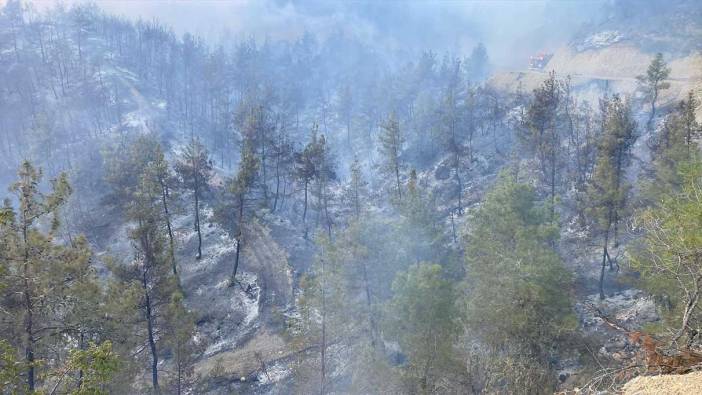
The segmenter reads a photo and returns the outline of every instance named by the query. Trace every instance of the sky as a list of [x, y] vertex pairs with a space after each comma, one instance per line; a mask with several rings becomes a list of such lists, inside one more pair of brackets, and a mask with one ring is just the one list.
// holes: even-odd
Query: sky
[[[507, 67], [535, 52], [552, 50], [568, 41], [584, 23], [593, 23], [601, 18], [603, 5], [610, 0], [569, 1], [563, 0], [501, 1], [434, 0], [401, 1], [397, 0], [359, 1], [323, 0], [202, 0], [198, 1], [170, 0], [97, 0], [93, 2], [108, 12], [136, 19], [157, 19], [181, 34], [187, 31], [198, 35], [213, 43], [226, 39], [252, 36], [258, 39], [295, 39], [308, 30], [323, 35], [340, 30], [358, 35], [367, 42], [386, 46], [391, 49], [450, 51], [466, 55], [477, 42], [484, 42], [494, 64]], [[50, 0], [28, 0], [39, 9], [50, 8], [59, 1]], [[84, 0], [64, 0], [65, 5]]]

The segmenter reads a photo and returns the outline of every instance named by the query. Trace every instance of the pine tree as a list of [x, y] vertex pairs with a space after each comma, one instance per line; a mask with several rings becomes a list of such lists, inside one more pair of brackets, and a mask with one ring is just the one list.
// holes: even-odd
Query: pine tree
[[647, 123], [647, 129], [651, 130], [653, 126], [653, 122], [655, 118], [656, 110], [656, 100], [657, 102], [661, 90], [669, 89], [670, 84], [664, 81], [669, 77], [671, 71], [663, 59], [663, 55], [661, 53], [657, 53], [649, 65], [645, 75], [641, 75], [637, 77], [640, 87], [644, 92], [651, 106], [650, 114]]
[[468, 147], [467, 145], [468, 153], [469, 163], [473, 163], [474, 155], [473, 141], [476, 131], [480, 128], [481, 118], [478, 113], [478, 101], [479, 101], [477, 89], [469, 85], [467, 87], [463, 105], [464, 107], [463, 111], [465, 115], [465, 121], [468, 140]]
[[[291, 169], [294, 163], [294, 149], [285, 126], [278, 127], [277, 139], [272, 146], [272, 151], [275, 161], [275, 194], [272, 211], [282, 207], [285, 199], [287, 182], [291, 172]], [[283, 189], [281, 192], [281, 183]]]
[[447, 258], [441, 255], [443, 250], [442, 246], [445, 242], [443, 229], [440, 225], [440, 219], [436, 207], [436, 200], [429, 189], [419, 185], [416, 169], [411, 169], [408, 177], [406, 197], [400, 206], [401, 219], [398, 224], [397, 235], [405, 245], [408, 262], [417, 263], [431, 259], [441, 260], [447, 263]]
[[548, 205], [539, 203], [534, 189], [528, 185], [516, 183], [511, 174], [503, 173], [497, 183], [486, 196], [482, 205], [475, 212], [467, 233], [466, 242], [467, 277], [469, 292], [467, 296], [467, 323], [471, 334], [475, 336], [491, 350], [498, 350], [489, 355], [497, 361], [521, 363], [532, 368], [520, 370], [506, 379], [501, 390], [513, 391], [540, 392], [555, 388], [552, 360], [559, 350], [553, 347], [558, 344], [561, 334], [575, 328], [576, 320], [573, 314], [569, 294], [570, 276], [553, 246], [558, 236], [558, 229], [551, 220]]
[[486, 48], [483, 43], [478, 43], [473, 49], [470, 56], [466, 61], [466, 71], [468, 79], [472, 81], [480, 82], [488, 77], [489, 67], [489, 61]]
[[309, 271], [300, 281], [299, 317], [291, 322], [297, 342], [301, 342], [301, 347], [305, 348], [309, 347], [318, 352], [318, 358], [304, 359], [300, 362], [296, 372], [301, 378], [298, 391], [306, 393], [317, 392], [321, 394], [332, 392], [333, 385], [329, 377], [330, 366], [334, 358], [329, 356], [330, 344], [347, 344], [349, 340], [349, 333], [353, 328], [350, 322], [346, 320], [346, 303], [349, 297], [345, 292], [337, 247], [324, 237], [320, 237], [318, 244], [320, 248]]
[[456, 190], [457, 204], [456, 208], [459, 214], [463, 212], [463, 205], [462, 201], [463, 189], [462, 171], [463, 165], [463, 157], [465, 149], [463, 141], [463, 133], [462, 126], [464, 122], [464, 117], [458, 105], [458, 98], [456, 92], [457, 86], [449, 85], [444, 95], [443, 103], [439, 110], [440, 132], [445, 149], [450, 155], [450, 164], [453, 171], [457, 186]]
[[332, 221], [329, 210], [332, 198], [330, 190], [331, 183], [336, 179], [335, 166], [325, 135], [321, 135], [317, 142], [317, 147], [315, 159], [316, 176], [315, 177], [315, 192], [317, 211], [317, 223], [319, 223], [323, 214], [328, 239], [332, 239]]
[[301, 152], [295, 153], [295, 174], [297, 179], [303, 186], [304, 195], [303, 222], [307, 221], [306, 220], [308, 205], [308, 198], [309, 186], [313, 179], [317, 176], [318, 170], [316, 163], [318, 155], [318, 128], [317, 124], [314, 124], [312, 130], [312, 137], [310, 141]]
[[404, 141], [400, 131], [399, 121], [394, 113], [391, 113], [387, 120], [382, 125], [382, 132], [380, 135], [381, 153], [384, 158], [383, 172], [394, 179], [396, 186], [398, 201], [402, 201], [402, 193], [400, 179], [400, 171], [402, 167], [401, 159], [401, 155]]
[[276, 155], [276, 143], [274, 140], [276, 134], [275, 125], [272, 121], [270, 112], [267, 107], [261, 104], [257, 104], [250, 107], [246, 106], [243, 107], [246, 112], [241, 131], [241, 135], [242, 141], [248, 141], [251, 151], [258, 156], [260, 179], [260, 186], [264, 203], [267, 207], [269, 199], [268, 172], [270, 159], [275, 159]]
[[681, 125], [684, 131], [686, 145], [687, 147], [688, 155], [690, 155], [694, 138], [699, 136], [702, 131], [702, 125], [697, 121], [695, 112], [700, 104], [692, 91], [688, 91], [687, 100], [684, 100], [679, 104], [678, 109], [680, 116]]
[[316, 195], [317, 215], [317, 222], [319, 222], [320, 214], [324, 215], [328, 234], [331, 238], [331, 219], [329, 215], [329, 194], [328, 187], [330, 182], [336, 178], [333, 161], [324, 135], [317, 136], [318, 128], [316, 124], [313, 127], [311, 140], [305, 147], [302, 152], [296, 153], [295, 158], [295, 162], [296, 166], [295, 170], [298, 181], [303, 184], [304, 198], [303, 221], [306, 221], [307, 212], [309, 197], [309, 186], [313, 181], [315, 189], [312, 192]]
[[556, 79], [555, 73], [551, 72], [542, 85], [533, 91], [533, 99], [528, 106], [524, 122], [527, 130], [524, 140], [535, 152], [540, 163], [544, 184], [550, 188], [550, 197], [552, 218], [555, 217], [555, 201], [561, 155], [561, 134], [559, 122], [559, 108], [562, 98], [562, 91], [559, 83]]
[[603, 103], [603, 133], [599, 144], [595, 169], [588, 187], [589, 214], [595, 223], [595, 229], [603, 236], [603, 247], [601, 269], [599, 284], [600, 298], [604, 300], [604, 276], [606, 264], [610, 262], [610, 270], [613, 270], [613, 264], [608, 249], [610, 238], [614, 239], [614, 246], [618, 247], [617, 230], [617, 225], [623, 215], [629, 186], [624, 177], [631, 155], [630, 150], [636, 139], [636, 123], [633, 118], [629, 105], [617, 95]]
[[110, 189], [105, 198], [106, 202], [122, 211], [126, 211], [128, 206], [132, 202], [134, 194], [138, 188], [142, 178], [150, 164], [154, 162], [159, 162], [159, 152], [162, 156], [162, 151], [156, 138], [150, 135], [141, 135], [120, 146], [106, 150], [104, 155], [105, 171], [105, 179], [110, 187]]
[[132, 289], [127, 295], [131, 293], [134, 297], [131, 308], [138, 312], [139, 316], [135, 323], [144, 330], [151, 361], [150, 366], [152, 389], [156, 394], [160, 394], [159, 373], [160, 347], [165, 338], [157, 334], [166, 326], [164, 312], [177, 283], [172, 275], [166, 242], [162, 230], [162, 220], [158, 197], [154, 190], [142, 182], [133, 202], [129, 207], [128, 218], [133, 225], [129, 233], [135, 253], [134, 259], [129, 266], [112, 268], [117, 277], [123, 284], [122, 288]]
[[690, 348], [697, 339], [699, 329], [700, 312], [699, 305], [702, 294], [702, 263], [698, 257], [702, 248], [702, 234], [699, 222], [702, 217], [702, 203], [701, 196], [702, 162], [697, 152], [693, 160], [681, 163], [678, 168], [682, 183], [680, 189], [667, 191], [658, 201], [656, 205], [641, 211], [636, 216], [636, 224], [643, 232], [643, 237], [636, 243], [630, 246], [627, 251], [633, 268], [641, 273], [640, 284], [646, 289], [668, 301], [671, 312], [664, 316], [664, 322], [674, 327], [674, 334], [672, 338], [673, 345], [685, 336], [685, 347]]
[[238, 212], [237, 219], [236, 236], [237, 244], [234, 264], [230, 279], [230, 285], [234, 286], [240, 259], [241, 249], [244, 242], [244, 233], [245, 221], [244, 217], [247, 198], [253, 188], [259, 166], [259, 161], [252, 150], [249, 142], [245, 140], [242, 150], [241, 158], [238, 171], [235, 178], [231, 182], [229, 187], [230, 191], [236, 198], [236, 205]]
[[182, 293], [176, 291], [172, 294], [170, 303], [166, 306], [166, 314], [167, 320], [165, 324], [166, 340], [165, 344], [170, 350], [172, 355], [171, 360], [173, 366], [168, 387], [170, 393], [180, 395], [189, 392], [195, 383], [194, 365], [203, 350], [202, 345], [197, 343], [193, 340], [196, 333], [195, 319], [194, 314], [188, 311], [183, 304], [184, 301]]
[[410, 381], [408, 388], [410, 393], [431, 393], [439, 391], [438, 383], [448, 370], [459, 370], [460, 363], [453, 351], [453, 346], [460, 332], [459, 320], [460, 312], [456, 303], [457, 295], [453, 285], [445, 279], [440, 265], [424, 262], [410, 266], [406, 272], [400, 272], [392, 283], [393, 297], [388, 303], [385, 326], [385, 333], [398, 342], [408, 360], [404, 368]]
[[165, 221], [169, 244], [169, 253], [173, 275], [179, 280], [175, 255], [175, 245], [171, 219], [174, 196], [173, 191], [175, 183], [175, 176], [172, 172], [168, 163], [160, 146], [156, 145], [153, 161], [149, 162], [145, 170], [145, 182], [151, 182], [150, 188], [154, 188], [159, 192], [163, 213], [163, 220]]
[[[57, 384], [60, 384], [65, 376], [76, 372], [80, 377], [80, 381], [74, 390], [65, 392], [74, 395], [108, 395], [107, 386], [113, 379], [114, 374], [119, 370], [120, 364], [120, 357], [116, 355], [112, 349], [112, 343], [108, 340], [98, 345], [92, 342], [84, 349], [72, 350], [68, 360], [66, 366], [58, 372]], [[59, 386], [55, 386], [52, 390], [56, 390]]]
[[[19, 179], [11, 188], [19, 204], [15, 211], [6, 201], [0, 224], [0, 257], [7, 263], [2, 278], [4, 296], [2, 309], [15, 317], [14, 324], [4, 329], [4, 340], [23, 350], [24, 358], [20, 363], [25, 370], [26, 388], [31, 392], [39, 389], [43, 378], [36, 371], [43, 367], [41, 360], [51, 361], [48, 368], [62, 355], [53, 354], [54, 358], [49, 358], [49, 353], [53, 348], [68, 350], [74, 340], [81, 348], [83, 340], [96, 335], [97, 326], [93, 325], [102, 298], [90, 263], [91, 252], [85, 239], [81, 237], [66, 245], [55, 239], [60, 224], [59, 211], [71, 192], [66, 175], [62, 174], [56, 179], [51, 181], [52, 191], [47, 194], [40, 191], [42, 172], [25, 160], [18, 173]], [[47, 220], [50, 226], [45, 227]]]
[[123, 211], [128, 211], [131, 203], [136, 199], [135, 195], [141, 193], [148, 189], [150, 194], [158, 200], [162, 211], [161, 218], [168, 236], [169, 246], [169, 258], [174, 276], [178, 279], [177, 266], [175, 256], [175, 242], [172, 225], [172, 213], [176, 198], [177, 180], [166, 159], [161, 146], [154, 136], [140, 136], [117, 152], [108, 152], [106, 160], [107, 173], [105, 177], [111, 188], [107, 199]]
[[17, 349], [4, 339], [0, 339], [0, 390], [6, 393], [14, 394], [25, 393], [27, 390], [22, 374], [27, 368], [26, 364], [22, 361], [18, 360]]
[[364, 205], [364, 200], [367, 196], [367, 183], [364, 178], [360, 163], [356, 157], [350, 166], [350, 177], [348, 189], [348, 199], [352, 208], [355, 217], [358, 219], [361, 215]]
[[696, 158], [698, 147], [695, 138], [701, 131], [694, 112], [698, 102], [690, 92], [687, 100], [680, 103], [676, 111], [666, 116], [660, 132], [654, 139], [652, 151], [653, 155], [654, 179], [647, 183], [645, 192], [650, 200], [655, 201], [661, 196], [665, 195], [672, 191], [680, 191], [682, 184], [682, 178], [679, 171], [679, 166], [684, 163], [688, 163]]
[[209, 182], [212, 175], [212, 165], [207, 150], [201, 142], [197, 138], [193, 138], [188, 145], [184, 149], [178, 161], [175, 166], [176, 171], [179, 175], [181, 180], [186, 188], [192, 190], [194, 201], [194, 215], [195, 219], [194, 224], [198, 239], [198, 247], [196, 259], [201, 259], [202, 255], [202, 240], [200, 218], [200, 202], [202, 198], [202, 194], [209, 188]]

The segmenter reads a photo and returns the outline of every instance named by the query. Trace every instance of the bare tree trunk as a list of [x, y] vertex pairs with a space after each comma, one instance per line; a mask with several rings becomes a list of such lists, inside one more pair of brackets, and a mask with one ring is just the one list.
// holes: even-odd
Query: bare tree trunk
[[199, 207], [199, 191], [197, 185], [194, 190], [195, 206], [195, 227], [197, 232], [198, 238], [198, 249], [196, 259], [197, 260], [201, 259], [202, 255], [202, 239], [200, 226]]
[[[694, 280], [695, 289], [687, 302], [685, 306], [683, 317], [681, 322], [681, 326], [674, 339], [675, 342], [680, 339], [683, 335], [690, 333], [689, 326], [689, 321], [691, 317], [693, 312], [697, 307], [699, 301], [700, 287], [700, 281], [702, 281], [702, 277], [699, 277]], [[688, 339], [688, 342], [692, 339]]]
[[306, 216], [308, 204], [308, 182], [309, 181], [305, 180], [304, 187], [304, 201], [303, 218], [303, 222], [307, 221], [306, 220]]
[[654, 92], [653, 97], [651, 103], [651, 112], [649, 118], [647, 122], [647, 128], [650, 132], [653, 128], [653, 123], [655, 116], [656, 109], [655, 104], [656, 101], [658, 96], [658, 90], [655, 86], [654, 88]]
[[325, 217], [327, 228], [328, 237], [331, 242], [332, 238], [332, 230], [331, 232], [332, 226], [331, 220], [330, 218], [328, 208], [328, 198], [327, 194], [326, 187], [324, 187], [323, 198]]
[[233, 286], [235, 282], [235, 278], [237, 273], [239, 264], [241, 248], [243, 241], [243, 213], [244, 199], [242, 194], [239, 194], [239, 216], [238, 221], [237, 244], [235, 258], [234, 266], [232, 272], [230, 280], [230, 286]]
[[321, 318], [321, 349], [320, 353], [321, 361], [320, 393], [322, 395], [326, 393], [325, 389], [326, 373], [326, 302], [325, 287], [326, 285], [324, 280], [325, 272], [325, 263], [324, 259], [321, 260], [322, 270], [321, 299], [322, 299]]
[[[620, 191], [622, 175], [623, 159], [624, 151], [623, 153], [621, 147], [617, 153], [616, 183], [616, 189], [618, 193]], [[616, 207], [613, 213], [614, 237], [614, 247], [617, 248], [619, 244], [618, 241], [618, 232], [619, 210], [620, 207]], [[621, 201], [625, 203], [625, 199]], [[611, 265], [609, 269], [613, 269]]]
[[[551, 219], [552, 223], [555, 219], [555, 201], [556, 179], [556, 169], [557, 165], [556, 160], [556, 150], [557, 148], [555, 138], [553, 144], [551, 162], [551, 176], [550, 174], [551, 182], [551, 205], [550, 209]], [[554, 134], [556, 133], [554, 130]]]
[[398, 195], [398, 197], [400, 201], [402, 200], [402, 196], [401, 189], [399, 171], [399, 167], [397, 163], [395, 163], [395, 169], [396, 183]]
[[369, 326], [371, 341], [371, 345], [374, 350], [377, 346], [377, 329], [372, 308], [372, 301], [368, 276], [367, 266], [365, 260], [362, 263], [362, 273], [363, 277], [366, 300], [368, 318], [369, 322]]
[[357, 218], [361, 217], [360, 216], [360, 204], [359, 187], [358, 185], [354, 185], [354, 209], [356, 217]]
[[455, 176], [458, 183], [458, 213], [461, 214], [463, 210], [462, 201], [463, 185], [462, 180], [459, 173], [460, 171], [459, 158], [456, 158], [457, 164], [455, 168]]
[[33, 328], [33, 307], [31, 289], [29, 282], [29, 278], [31, 274], [29, 270], [30, 261], [29, 258], [28, 233], [28, 226], [27, 213], [23, 211], [22, 220], [22, 230], [24, 249], [24, 277], [23, 284], [24, 288], [23, 293], [26, 312], [25, 323], [25, 331], [27, 338], [25, 346], [25, 353], [27, 361], [27, 381], [29, 392], [33, 393], [35, 389], [35, 357], [34, 353], [35, 335]]
[[600, 300], [605, 300], [604, 287], [604, 281], [605, 269], [607, 260], [608, 252], [609, 230], [610, 225], [608, 224], [604, 239], [603, 249], [601, 267], [601, 271], [599, 281], [599, 294]]
[[[25, 326], [25, 331], [27, 338], [25, 348], [25, 353], [28, 367], [27, 376], [27, 382], [30, 393], [33, 393], [35, 388], [35, 367], [34, 344], [36, 340], [34, 335], [33, 326], [33, 305], [30, 293], [28, 280], [25, 277], [24, 284], [25, 289], [24, 294], [24, 299], [26, 311]], [[25, 267], [29, 264], [26, 262]]]
[[178, 282], [180, 284], [177, 271], [177, 267], [175, 258], [174, 241], [170, 216], [170, 214], [167, 202], [168, 194], [168, 187], [163, 180], [159, 180], [161, 185], [162, 193], [162, 204], [163, 206], [169, 240], [169, 253], [171, 261], [172, 267], [172, 271]]
[[158, 354], [155, 342], [153, 321], [152, 306], [146, 280], [146, 272], [144, 272], [142, 279], [142, 284], [144, 291], [146, 309], [145, 316], [146, 314], [149, 346], [152, 358], [151, 368], [152, 372], [152, 384], [155, 394], [160, 394], [160, 389], [158, 381]]
[[279, 154], [276, 159], [275, 178], [276, 176], [276, 187], [274, 201], [272, 211], [274, 212], [276, 209], [278, 204], [280, 185], [280, 154]]
[[455, 227], [454, 213], [452, 210], [450, 213], [451, 224], [452, 230], [452, 234], [453, 242], [455, 243], [457, 242], [456, 225]]
[[182, 393], [183, 370], [182, 363], [180, 357], [178, 357], [177, 360], [177, 378], [176, 391], [177, 395], [181, 395]]

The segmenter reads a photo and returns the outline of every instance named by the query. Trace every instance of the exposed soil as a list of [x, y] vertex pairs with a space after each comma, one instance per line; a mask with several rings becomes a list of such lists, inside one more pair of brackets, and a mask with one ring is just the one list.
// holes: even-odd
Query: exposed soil
[[671, 395], [685, 395], [698, 394], [702, 393], [702, 372], [696, 372], [683, 375], [640, 376], [633, 379], [623, 387], [623, 395], [658, 395], [662, 394]]

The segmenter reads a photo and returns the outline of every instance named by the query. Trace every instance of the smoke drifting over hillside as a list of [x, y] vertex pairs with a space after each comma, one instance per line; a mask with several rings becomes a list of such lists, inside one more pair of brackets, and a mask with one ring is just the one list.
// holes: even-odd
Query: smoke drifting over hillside
[[0, 0], [0, 135], [0, 393], [225, 394], [440, 394], [614, 392], [633, 375], [694, 370], [702, 361], [702, 231], [702, 156], [700, 146], [702, 99], [702, 3], [698, 0], [553, 0], [549, 1], [309, 0], [154, 1], [148, 0]]
[[[201, 36], [211, 43], [225, 43], [251, 35], [258, 40], [295, 40], [308, 31], [323, 36], [338, 32], [353, 35], [368, 43], [379, 44], [378, 50], [400, 52], [431, 49], [436, 52], [449, 51], [465, 56], [478, 41], [485, 44], [495, 65], [509, 67], [523, 64], [525, 58], [537, 50], [554, 48], [565, 43], [584, 25], [599, 22], [604, 14], [607, 1], [598, 0], [589, 2], [535, 1], [421, 1], [399, 2], [296, 0], [255, 0], [186, 2], [176, 1], [133, 1], [99, 0], [93, 2], [106, 11], [133, 19], [152, 20], [156, 18], [162, 23], [173, 27], [178, 34], [189, 32]], [[34, 0], [38, 10], [56, 6], [54, 1]], [[71, 0], [66, 4], [86, 2]]]

